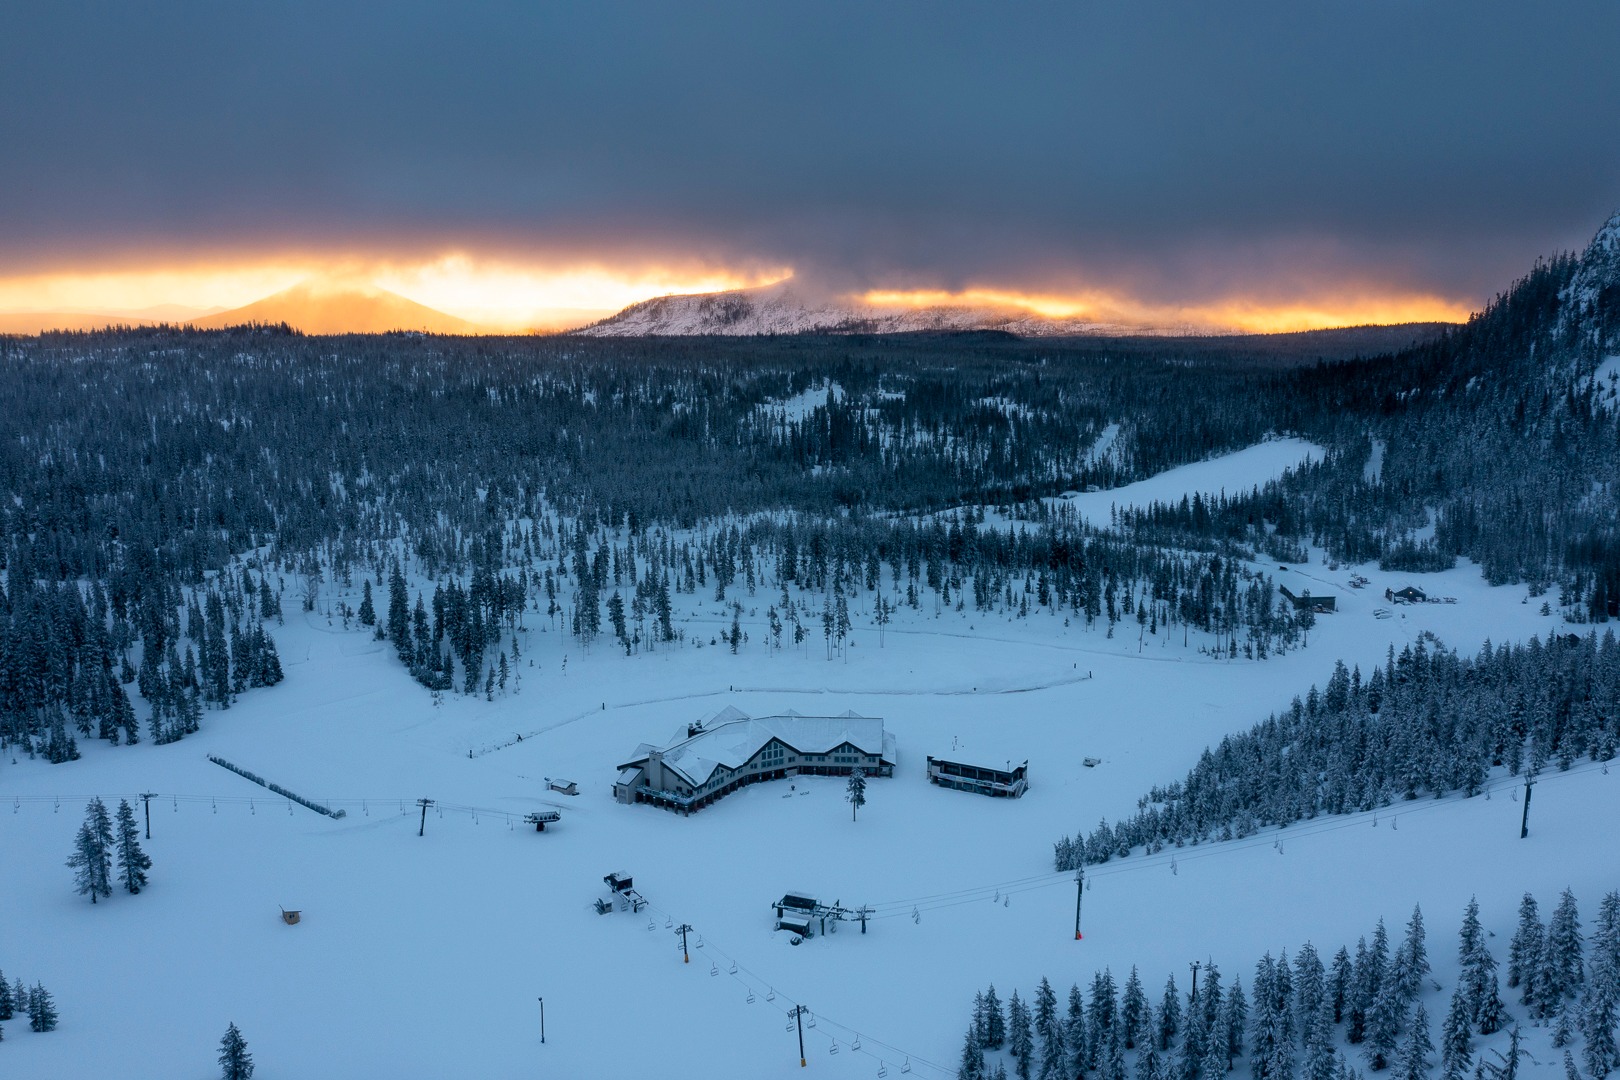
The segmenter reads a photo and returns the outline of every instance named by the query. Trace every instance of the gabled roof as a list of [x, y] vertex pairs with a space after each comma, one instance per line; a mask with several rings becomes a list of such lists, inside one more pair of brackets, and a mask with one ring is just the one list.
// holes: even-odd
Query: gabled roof
[[[862, 753], [892, 761], [894, 740], [884, 732], [882, 718], [863, 717], [851, 711], [831, 717], [806, 716], [793, 711], [767, 717], [751, 717], [731, 705], [702, 721], [701, 730], [689, 735], [685, 724], [662, 750], [663, 763], [695, 787], [707, 782], [719, 767], [738, 769], [774, 739], [800, 754], [826, 754], [847, 743]], [[642, 743], [633, 759], [620, 768], [642, 765], [658, 747]]]

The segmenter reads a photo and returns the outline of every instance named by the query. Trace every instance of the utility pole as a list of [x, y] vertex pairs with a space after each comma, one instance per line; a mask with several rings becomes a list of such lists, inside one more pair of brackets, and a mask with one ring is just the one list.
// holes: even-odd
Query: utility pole
[[803, 1004], [794, 1006], [793, 1013], [797, 1025], [801, 1068], [807, 1067], [807, 1060], [805, 1054], [803, 1040], [803, 1015], [809, 1011]]
[[687, 934], [694, 929], [688, 924], [683, 923], [674, 931], [680, 934], [681, 938], [683, 955], [683, 963], [689, 963], [689, 951], [687, 945]]
[[1520, 836], [1521, 840], [1528, 837], [1528, 813], [1530, 805], [1534, 775], [1533, 770], [1527, 770], [1526, 774]]
[[421, 809], [421, 820], [419, 826], [419, 837], [423, 836], [425, 832], [425, 816], [427, 808], [435, 804], [435, 800], [425, 798], [417, 799], [417, 803]]
[[1197, 961], [1192, 961], [1190, 965], [1192, 972], [1192, 986], [1190, 998], [1190, 1002], [1195, 1004], [1197, 1000], [1197, 983], [1198, 973], [1202, 964]]
[[1075, 934], [1075, 940], [1082, 940], [1081, 925], [1081, 911], [1084, 883], [1083, 866], [1076, 869], [1077, 896], [1076, 901]]
[[150, 800], [157, 793], [141, 793], [139, 797], [143, 800], [143, 807], [145, 815], [145, 838], [151, 840], [150, 823]]
[[538, 998], [540, 1011], [540, 1023], [541, 1041], [543, 1045], [546, 1042], [545, 1031], [544, 1002], [543, 996]]

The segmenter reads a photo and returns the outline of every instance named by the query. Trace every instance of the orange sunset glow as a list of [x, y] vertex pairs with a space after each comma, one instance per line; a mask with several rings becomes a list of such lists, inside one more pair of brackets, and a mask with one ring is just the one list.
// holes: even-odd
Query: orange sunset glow
[[1461, 322], [1474, 310], [1469, 302], [1429, 295], [1329, 294], [1272, 302], [1239, 298], [1183, 306], [1142, 302], [1123, 295], [1094, 291], [1070, 294], [1029, 293], [988, 288], [976, 288], [959, 291], [929, 290], [874, 290], [862, 295], [864, 302], [881, 307], [983, 307], [1019, 311], [1046, 318], [1194, 329], [1206, 332], [1277, 333], [1364, 325], [1421, 322]]
[[[242, 308], [241, 321], [287, 321], [311, 333], [363, 332], [399, 326], [454, 333], [515, 333], [569, 329], [600, 319], [641, 300], [672, 294], [708, 293], [768, 285], [792, 277], [791, 267], [739, 270], [721, 267], [522, 262], [481, 258], [457, 252], [418, 261], [305, 257], [164, 266], [73, 270], [0, 277], [0, 332], [32, 333], [51, 328], [80, 328], [108, 322], [194, 322], [206, 326], [225, 325]], [[1188, 329], [1204, 332], [1271, 333], [1382, 323], [1461, 321], [1473, 310], [1469, 301], [1432, 295], [1366, 291], [1265, 299], [1230, 297], [1181, 305], [1147, 301], [1105, 290], [1039, 292], [990, 287], [961, 289], [871, 290], [848, 299], [881, 308], [960, 307], [994, 309], [1048, 319]], [[380, 297], [394, 305], [378, 308]]]

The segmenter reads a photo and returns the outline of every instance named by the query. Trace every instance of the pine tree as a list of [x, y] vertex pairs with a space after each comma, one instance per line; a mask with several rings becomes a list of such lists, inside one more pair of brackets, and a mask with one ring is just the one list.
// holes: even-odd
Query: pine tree
[[42, 984], [36, 982], [29, 994], [30, 1029], [35, 1032], [43, 1033], [55, 1030], [58, 1023], [58, 1015], [52, 995]]
[[151, 867], [152, 861], [143, 851], [139, 842], [139, 828], [136, 823], [132, 808], [127, 800], [121, 800], [117, 815], [117, 858], [120, 877], [130, 894], [138, 894], [147, 883], [146, 871]]
[[1334, 1043], [1334, 1029], [1330, 1014], [1326, 1007], [1316, 1011], [1312, 1027], [1306, 1032], [1305, 1051], [1301, 1080], [1334, 1080], [1338, 1070], [1338, 1057]]
[[1227, 994], [1223, 1013], [1224, 1027], [1227, 1038], [1227, 1051], [1229, 1061], [1241, 1055], [1247, 1035], [1248, 1004], [1241, 980], [1241, 976], [1235, 975], [1231, 989]]
[[1021, 1080], [1030, 1080], [1031, 1062], [1033, 1051], [1033, 1041], [1029, 1011], [1015, 989], [1008, 1001], [1008, 1048], [1015, 1060], [1015, 1071]]
[[1589, 1077], [1598, 1080], [1620, 1065], [1620, 1051], [1616, 1038], [1616, 1024], [1620, 1011], [1620, 892], [1610, 892], [1603, 898], [1593, 930], [1580, 1021], [1581, 1030], [1585, 1040], [1584, 1059]]
[[1358, 939], [1346, 1003], [1347, 1040], [1352, 1044], [1359, 1044], [1365, 1037], [1367, 1015], [1372, 1006], [1376, 985], [1373, 981], [1370, 957], [1366, 938]]
[[1087, 1069], [1088, 1049], [1088, 1019], [1084, 1006], [1083, 997], [1078, 984], [1071, 984], [1068, 999], [1068, 1010], [1066, 1024], [1066, 1041], [1069, 1051], [1072, 1071], [1077, 1077]]
[[1401, 1050], [1393, 1080], [1426, 1080], [1429, 1073], [1429, 1058], [1434, 1049], [1430, 1038], [1428, 1015], [1420, 1002], [1414, 1012], [1407, 1038]]
[[1168, 978], [1161, 1003], [1155, 1015], [1158, 1049], [1162, 1052], [1168, 1051], [1170, 1045], [1181, 1028], [1181, 1011], [1178, 993], [1176, 989], [1173, 974]]
[[1566, 1080], [1583, 1080], [1571, 1052], [1565, 1048], [1563, 1057], [1565, 1069]]
[[1392, 977], [1378, 991], [1368, 1018], [1366, 1049], [1369, 1067], [1374, 1071], [1379, 1071], [1387, 1067], [1397, 1044], [1398, 1035], [1408, 1007]]
[[1351, 990], [1356, 982], [1356, 977], [1349, 961], [1349, 949], [1341, 945], [1333, 956], [1333, 973], [1328, 977], [1327, 1002], [1333, 1006], [1333, 1023], [1345, 1023], [1345, 1012], [1351, 1000]]
[[1462, 969], [1460, 984], [1465, 992], [1472, 1022], [1482, 1035], [1492, 1034], [1501, 1027], [1508, 1015], [1500, 998], [1495, 961], [1485, 943], [1484, 934], [1479, 922], [1477, 900], [1471, 899], [1466, 909], [1459, 937], [1459, 957]]
[[[247, 1049], [247, 1044], [237, 1026], [232, 1021], [221, 1040], [218, 1061], [222, 1069], [221, 1080], [251, 1080], [254, 1070], [253, 1058]], [[982, 1075], [971, 1080], [981, 1080]]]
[[988, 988], [984, 996], [985, 1032], [984, 1044], [987, 1049], [996, 1050], [1002, 1049], [1006, 1040], [1006, 1025], [1001, 1003], [992, 984]]
[[1471, 1024], [1471, 1012], [1464, 988], [1460, 985], [1454, 990], [1442, 1028], [1440, 1051], [1444, 1080], [1462, 1080], [1470, 1063], [1473, 1047]]
[[3, 971], [0, 971], [0, 1021], [11, 1020], [14, 1015], [12, 991], [4, 976]]
[[1426, 951], [1426, 935], [1420, 907], [1415, 906], [1401, 946], [1396, 952], [1389, 976], [1395, 990], [1405, 1008], [1415, 1003], [1422, 988], [1423, 979], [1431, 970]]
[[1041, 1041], [1041, 1062], [1039, 1074], [1040, 1080], [1055, 1080], [1062, 1077], [1067, 1070], [1065, 1032], [1058, 1018], [1055, 995], [1047, 979], [1043, 977], [1037, 991], [1035, 1000], [1034, 1021], [1035, 1030]]
[[1327, 976], [1318, 954], [1311, 943], [1306, 942], [1295, 957], [1295, 971], [1294, 986], [1296, 1023], [1301, 1033], [1309, 1038], [1316, 1025], [1316, 1015], [1327, 1010]]
[[1525, 1005], [1533, 1005], [1535, 977], [1540, 965], [1542, 947], [1545, 937], [1545, 930], [1539, 918], [1537, 903], [1532, 894], [1526, 892], [1521, 900], [1518, 925], [1511, 943], [1507, 967], [1507, 987], [1512, 988], [1524, 986], [1522, 1000]]
[[74, 849], [66, 864], [75, 871], [75, 887], [80, 895], [90, 895], [92, 903], [111, 895], [111, 846], [110, 828], [104, 806], [98, 798], [92, 800], [86, 811], [86, 816], [75, 837]]
[[1152, 1041], [1152, 1033], [1147, 1030], [1151, 1017], [1151, 1007], [1146, 998], [1137, 969], [1133, 964], [1123, 991], [1120, 1018], [1124, 1029], [1125, 1045], [1126, 1049], [1135, 1049], [1138, 1041], [1147, 1043]]
[[855, 767], [851, 772], [848, 778], [846, 797], [852, 807], [852, 822], [858, 818], [858, 809], [866, 804], [866, 779], [864, 770]]
[[1546, 1017], [1558, 1014], [1566, 1000], [1574, 997], [1584, 981], [1583, 946], [1576, 900], [1571, 890], [1565, 889], [1548, 925], [1536, 977], [1537, 1001], [1536, 1015]]
[[[983, 1053], [971, 1024], [966, 1034], [957, 1076], [959, 1080], [985, 1080], [985, 1067]], [[228, 1075], [226, 1080], [233, 1080]]]

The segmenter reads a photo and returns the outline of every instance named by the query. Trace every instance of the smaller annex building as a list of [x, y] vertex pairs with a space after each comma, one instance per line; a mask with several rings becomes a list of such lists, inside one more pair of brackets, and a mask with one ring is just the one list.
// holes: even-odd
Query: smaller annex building
[[996, 797], [1019, 798], [1028, 788], [1027, 773], [1028, 759], [1019, 762], [1011, 759], [992, 759], [989, 754], [954, 751], [942, 756], [929, 755], [927, 759], [927, 771], [931, 783], [951, 788]]
[[699, 809], [748, 784], [803, 775], [847, 775], [859, 768], [869, 776], [892, 776], [897, 761], [896, 738], [885, 730], [882, 719], [846, 712], [837, 716], [806, 716], [794, 711], [756, 718], [730, 706], [698, 722], [682, 726], [666, 745], [640, 744], [631, 759], [621, 764], [613, 789], [615, 800], [624, 803], [644, 802], [684, 813]]

